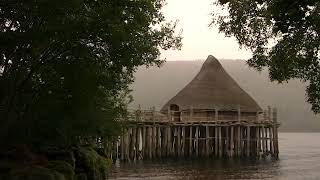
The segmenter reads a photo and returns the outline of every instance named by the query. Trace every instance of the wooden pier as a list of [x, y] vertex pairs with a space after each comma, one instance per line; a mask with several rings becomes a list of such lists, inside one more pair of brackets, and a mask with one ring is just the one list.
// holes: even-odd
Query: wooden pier
[[207, 158], [263, 158], [269, 156], [277, 159], [279, 155], [278, 140], [278, 128], [280, 125], [277, 120], [277, 113], [276, 109], [267, 108], [268, 110], [257, 114], [255, 120], [250, 120], [242, 119], [241, 113], [239, 108], [237, 118], [228, 120], [220, 120], [218, 111], [213, 109], [215, 112], [213, 116], [204, 118], [196, 117], [191, 113], [187, 121], [181, 121], [177, 122], [177, 112], [171, 111], [165, 116], [153, 109], [148, 111], [137, 110], [133, 112], [131, 117], [126, 122], [126, 126], [123, 130], [122, 136], [118, 137], [114, 145], [114, 152], [113, 156], [121, 160], [126, 161], [148, 160], [166, 158], [196, 158], [200, 157]]

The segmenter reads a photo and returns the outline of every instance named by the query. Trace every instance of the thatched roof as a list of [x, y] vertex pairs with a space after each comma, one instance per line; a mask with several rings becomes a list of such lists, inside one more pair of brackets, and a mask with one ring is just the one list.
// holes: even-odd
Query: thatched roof
[[191, 106], [196, 109], [212, 109], [216, 108], [220, 110], [231, 111], [237, 110], [240, 105], [241, 112], [254, 112], [261, 111], [261, 109], [254, 99], [241, 88], [224, 69], [216, 58], [211, 55], [209, 55], [207, 59], [204, 63], [200, 71], [192, 81], [187, 85], [175, 96], [170, 100], [163, 106], [161, 111], [167, 111], [168, 107], [172, 104], [177, 104], [181, 110], [189, 109]]

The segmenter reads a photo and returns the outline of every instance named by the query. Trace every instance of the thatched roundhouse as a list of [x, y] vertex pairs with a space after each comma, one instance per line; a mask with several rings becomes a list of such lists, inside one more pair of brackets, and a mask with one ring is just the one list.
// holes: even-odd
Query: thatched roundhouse
[[214, 120], [218, 115], [219, 120], [234, 120], [239, 118], [239, 111], [241, 114], [241, 118], [247, 120], [255, 120], [259, 112], [261, 112], [261, 108], [254, 99], [239, 86], [235, 81], [224, 69], [217, 59], [211, 55], [209, 55], [202, 67], [200, 71], [191, 82], [187, 85], [162, 107], [161, 112], [167, 114], [173, 112], [173, 121], [187, 121], [192, 120], [207, 121]]

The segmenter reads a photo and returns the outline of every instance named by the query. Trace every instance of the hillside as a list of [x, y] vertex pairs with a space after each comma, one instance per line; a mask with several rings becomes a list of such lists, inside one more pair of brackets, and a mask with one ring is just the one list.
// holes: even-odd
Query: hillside
[[[258, 72], [253, 69], [251, 69], [241, 60], [220, 60], [221, 64], [243, 89], [247, 91], [258, 103], [258, 104], [264, 108], [268, 105], [278, 108], [279, 116], [279, 120], [282, 124], [281, 129], [283, 131], [320, 131], [320, 117], [315, 115], [310, 111], [310, 105], [305, 102], [305, 85], [301, 82], [297, 80], [292, 80], [284, 84], [273, 83], [269, 81], [267, 71]], [[159, 110], [164, 104], [187, 84], [191, 81], [194, 76], [199, 72], [203, 62], [201, 59], [196, 61], [168, 61], [160, 68], [152, 67], [147, 69], [143, 67], [140, 68], [135, 75], [136, 79], [132, 86], [133, 91], [132, 93], [134, 100], [130, 107], [136, 108], [140, 104], [142, 108], [149, 108], [154, 106]]]

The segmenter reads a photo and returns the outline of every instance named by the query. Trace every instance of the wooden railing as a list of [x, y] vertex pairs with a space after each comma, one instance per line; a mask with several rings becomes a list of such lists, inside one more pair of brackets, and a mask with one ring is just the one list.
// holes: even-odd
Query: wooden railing
[[[274, 107], [272, 110], [269, 106], [266, 111], [259, 112], [255, 115], [248, 116], [244, 116], [242, 112], [238, 108], [238, 111], [232, 111], [236, 114], [232, 115], [220, 115], [218, 111], [214, 109], [205, 111], [210, 112], [214, 112], [209, 116], [195, 116], [192, 109], [189, 113], [185, 113], [186, 111], [180, 112], [182, 111], [177, 111], [169, 110], [166, 114], [155, 110], [155, 107], [148, 110], [136, 109], [129, 109], [127, 117], [120, 119], [125, 121], [146, 122], [204, 122], [215, 122], [219, 123], [232, 122], [234, 123], [239, 122], [246, 123], [244, 122], [257, 123], [278, 123], [277, 118], [277, 111]], [[200, 110], [195, 110], [198, 112]]]

